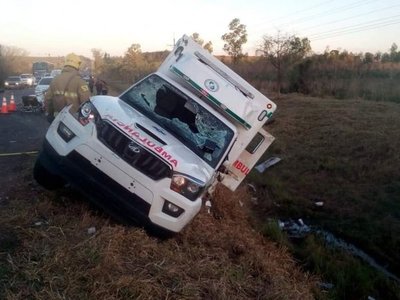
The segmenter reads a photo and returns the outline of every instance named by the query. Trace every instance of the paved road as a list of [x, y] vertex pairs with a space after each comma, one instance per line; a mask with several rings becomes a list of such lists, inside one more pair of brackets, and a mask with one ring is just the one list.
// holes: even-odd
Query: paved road
[[[19, 111], [6, 114], [0, 114], [0, 201], [5, 198], [10, 189], [16, 186], [16, 182], [25, 181], [30, 174], [20, 173], [29, 170], [35, 161], [36, 154], [25, 154], [28, 152], [34, 152], [39, 150], [46, 132], [49, 125], [43, 113], [35, 112], [26, 112]], [[14, 98], [17, 105], [22, 103], [22, 96], [34, 94], [34, 89], [26, 89], [11, 91], [7, 90], [0, 94], [2, 101], [5, 96], [9, 104], [12, 91], [14, 94]]]

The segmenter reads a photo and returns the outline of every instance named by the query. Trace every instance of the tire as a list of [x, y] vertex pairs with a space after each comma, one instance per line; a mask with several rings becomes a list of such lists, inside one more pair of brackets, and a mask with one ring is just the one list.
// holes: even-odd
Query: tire
[[65, 185], [65, 181], [60, 177], [51, 173], [44, 167], [40, 161], [41, 160], [36, 160], [33, 171], [33, 176], [34, 178], [40, 185], [49, 190], [53, 190], [61, 188]]

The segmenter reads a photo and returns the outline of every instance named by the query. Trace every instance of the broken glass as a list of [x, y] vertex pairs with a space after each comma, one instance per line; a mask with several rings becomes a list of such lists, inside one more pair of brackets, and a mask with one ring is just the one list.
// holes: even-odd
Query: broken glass
[[185, 94], [157, 75], [151, 75], [136, 85], [120, 96], [121, 99], [168, 131], [178, 139], [197, 155], [211, 166], [216, 167], [230, 143], [234, 134], [230, 128], [216, 116], [197, 102]]

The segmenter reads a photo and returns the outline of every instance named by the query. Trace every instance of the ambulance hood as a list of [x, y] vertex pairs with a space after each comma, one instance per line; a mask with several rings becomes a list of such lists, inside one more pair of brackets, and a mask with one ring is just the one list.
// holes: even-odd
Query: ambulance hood
[[214, 173], [214, 169], [188, 148], [170, 132], [140, 113], [117, 97], [105, 96], [93, 96], [91, 100], [103, 121], [109, 122], [130, 138], [145, 148], [159, 157], [172, 167], [173, 171], [193, 176], [206, 184], [212, 179]]

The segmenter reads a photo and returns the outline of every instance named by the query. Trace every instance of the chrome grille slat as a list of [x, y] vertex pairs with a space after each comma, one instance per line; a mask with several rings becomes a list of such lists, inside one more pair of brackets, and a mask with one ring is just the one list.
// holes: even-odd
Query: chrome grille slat
[[155, 180], [159, 180], [167, 177], [171, 177], [172, 171], [170, 166], [153, 153], [130, 138], [107, 121], [101, 120], [96, 124], [98, 135], [98, 139], [105, 145], [133, 167], [143, 173], [147, 176]]

